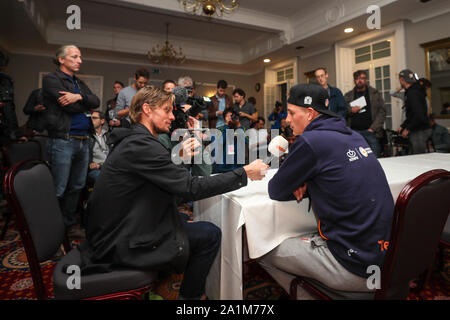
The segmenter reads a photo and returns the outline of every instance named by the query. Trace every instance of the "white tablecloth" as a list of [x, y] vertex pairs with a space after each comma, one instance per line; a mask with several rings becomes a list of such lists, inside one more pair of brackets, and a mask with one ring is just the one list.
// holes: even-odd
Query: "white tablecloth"
[[[298, 203], [294, 201], [284, 202], [274, 201], [269, 198], [267, 190], [267, 183], [277, 170], [270, 170], [262, 181], [250, 181], [246, 187], [226, 194], [194, 202], [194, 220], [211, 221], [222, 229], [222, 245], [209, 274], [206, 286], [206, 293], [210, 299], [242, 299], [242, 228], [245, 224], [249, 256], [253, 259], [260, 257], [273, 249], [287, 238], [297, 236], [306, 232], [317, 230], [313, 211], [308, 212], [309, 199]], [[387, 178], [395, 202], [402, 188], [410, 181], [419, 175], [433, 169], [445, 169], [450, 171], [450, 154], [431, 153], [427, 154], [379, 159]]]

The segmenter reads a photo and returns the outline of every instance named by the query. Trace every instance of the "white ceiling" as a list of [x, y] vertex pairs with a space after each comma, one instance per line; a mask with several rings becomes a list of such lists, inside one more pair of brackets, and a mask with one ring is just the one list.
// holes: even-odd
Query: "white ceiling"
[[[269, 13], [287, 18], [292, 16], [303, 10], [309, 6], [313, 1], [309, 0], [240, 0], [240, 7], [243, 8], [258, 12]], [[325, 1], [318, 0], [317, 2], [321, 2], [324, 3]]]
[[[177, 0], [0, 0], [0, 39], [9, 50], [53, 53], [55, 48], [61, 44], [74, 43], [83, 48], [85, 58], [110, 59], [132, 63], [146, 60], [145, 55], [150, 47], [165, 40], [165, 22], [170, 23], [169, 41], [176, 46], [182, 46], [188, 60], [185, 66], [195, 68], [200, 67], [216, 71], [256, 74], [264, 69], [262, 57], [270, 57], [274, 63], [298, 56], [303, 56], [332, 47], [333, 43], [368, 31], [365, 25], [367, 17], [366, 9], [369, 4], [378, 4], [382, 9], [382, 26], [403, 19], [415, 20], [440, 13], [450, 12], [450, 0], [433, 0], [424, 4], [416, 0], [241, 0], [241, 5], [233, 14], [211, 19], [186, 13]], [[81, 8], [82, 29], [78, 31], [66, 29], [66, 8], [73, 3]], [[355, 32], [349, 35], [342, 32], [345, 26], [354, 26]], [[30, 2], [37, 4], [33, 14]], [[295, 49], [299, 46], [306, 47], [300, 51]]]

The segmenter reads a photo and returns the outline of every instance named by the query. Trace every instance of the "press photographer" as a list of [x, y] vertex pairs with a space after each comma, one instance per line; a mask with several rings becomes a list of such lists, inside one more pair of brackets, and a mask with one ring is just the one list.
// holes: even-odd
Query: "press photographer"
[[191, 116], [199, 120], [203, 119], [207, 113], [206, 109], [211, 102], [210, 98], [206, 97], [201, 97], [196, 95], [196, 88], [192, 78], [186, 76], [179, 78], [178, 83], [178, 87], [174, 88], [172, 92], [176, 98], [174, 104], [174, 112], [175, 120], [171, 128], [172, 133], [176, 128], [187, 128], [186, 123], [190, 115]]
[[210, 100], [209, 98], [192, 95], [193, 91], [193, 87], [185, 87], [179, 86], [174, 88], [172, 92], [175, 96], [173, 111], [175, 118], [176, 119], [172, 122], [171, 131], [172, 132], [177, 129], [181, 128], [186, 129], [189, 116], [196, 118], [206, 109]]
[[[174, 119], [171, 124], [169, 133], [163, 133], [158, 135], [158, 139], [167, 149], [172, 150], [174, 146], [178, 144], [180, 139], [185, 135], [175, 131], [178, 129], [189, 129], [190, 135], [192, 138], [196, 131], [198, 140], [203, 140], [201, 136], [201, 128], [196, 126], [200, 125], [198, 120], [196, 125], [193, 124], [195, 119], [202, 111], [206, 110], [207, 104], [207, 100], [196, 96], [193, 90], [193, 80], [189, 77], [181, 77], [178, 82], [179, 86], [175, 87], [172, 92], [175, 97], [173, 104], [173, 111]], [[208, 176], [211, 174], [212, 170], [210, 163], [203, 160], [201, 163], [196, 163], [192, 165], [187, 165], [187, 168], [191, 170], [192, 175], [197, 176]], [[201, 151], [202, 156], [208, 156], [206, 153], [206, 155]]]

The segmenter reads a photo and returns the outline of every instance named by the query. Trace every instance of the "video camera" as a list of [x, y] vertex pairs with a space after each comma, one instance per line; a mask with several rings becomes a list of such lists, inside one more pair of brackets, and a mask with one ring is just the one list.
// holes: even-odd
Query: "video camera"
[[[207, 108], [209, 102], [212, 102], [208, 97], [190, 96], [189, 95], [192, 91], [192, 87], [179, 87], [174, 88], [173, 93], [175, 96], [175, 100], [173, 110], [173, 112], [175, 119], [172, 123], [171, 128], [171, 132], [179, 128], [187, 128], [187, 122], [190, 116], [195, 117], [201, 112]], [[184, 111], [183, 105], [191, 105], [191, 108], [186, 111]]]

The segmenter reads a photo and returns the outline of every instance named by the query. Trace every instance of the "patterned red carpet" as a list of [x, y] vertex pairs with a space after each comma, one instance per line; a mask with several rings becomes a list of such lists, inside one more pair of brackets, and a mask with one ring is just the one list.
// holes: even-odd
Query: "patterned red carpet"
[[[0, 242], [0, 300], [36, 299], [34, 293], [32, 280], [28, 267], [26, 255], [21, 244], [19, 233], [11, 226], [8, 231], [4, 240]], [[285, 291], [275, 283], [268, 274], [255, 263], [248, 263], [246, 267], [244, 287], [244, 298], [250, 300], [268, 300], [289, 299]], [[424, 292], [426, 299], [434, 300], [450, 299], [450, 249], [445, 252], [445, 263], [442, 271], [436, 266], [430, 281]], [[161, 296], [165, 299], [177, 299], [179, 287], [182, 279], [182, 275], [172, 275], [160, 281], [155, 293]], [[49, 297], [53, 297], [52, 274], [55, 264], [53, 261], [47, 261], [42, 264], [44, 277], [44, 281], [47, 285]], [[408, 298], [412, 300], [419, 299], [418, 295], [414, 294], [410, 294]], [[0, 227], [4, 224], [0, 221]]]

